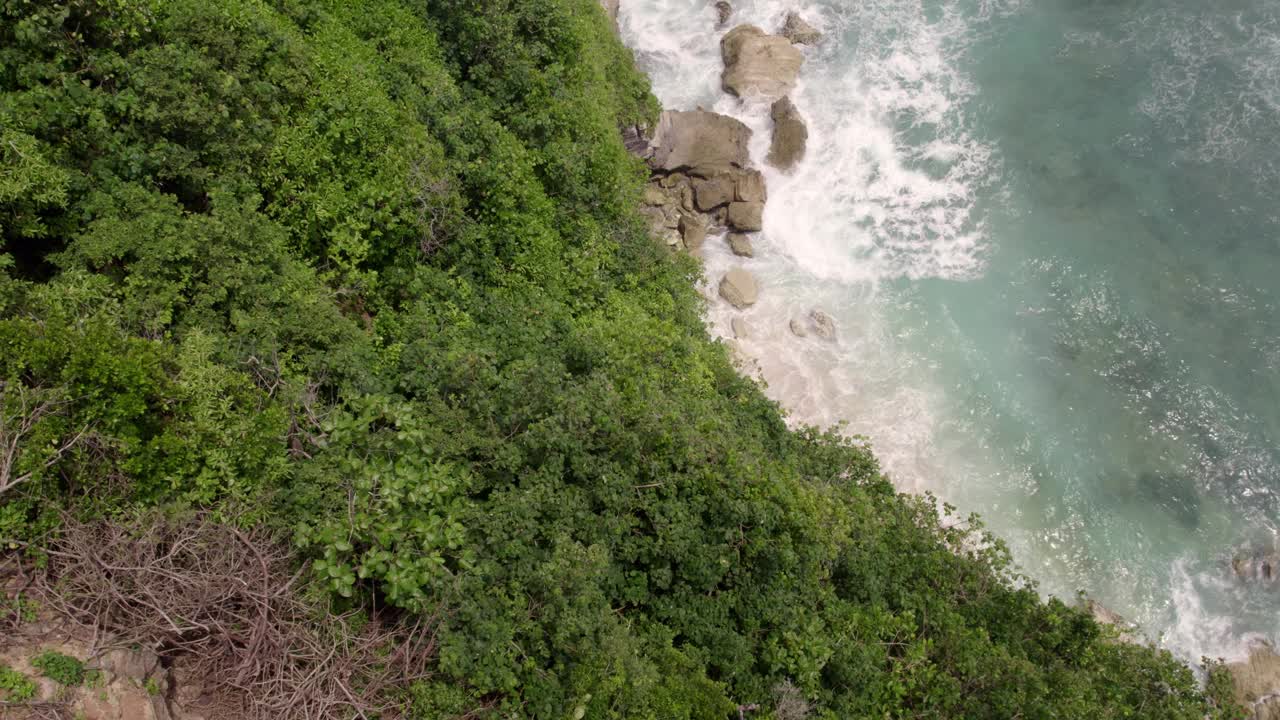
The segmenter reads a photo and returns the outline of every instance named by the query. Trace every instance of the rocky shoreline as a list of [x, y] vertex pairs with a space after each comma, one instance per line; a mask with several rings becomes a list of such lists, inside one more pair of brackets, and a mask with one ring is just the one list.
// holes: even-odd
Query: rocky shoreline
[[[670, 249], [699, 256], [709, 236], [725, 242], [735, 256], [745, 261], [756, 257], [755, 236], [762, 232], [768, 195], [765, 177], [749, 155], [752, 129], [733, 117], [699, 108], [691, 111], [664, 111], [651, 134], [640, 128], [629, 128], [623, 133], [627, 148], [647, 162], [652, 176], [645, 191], [642, 212], [649, 219], [651, 234]], [[735, 25], [724, 34], [720, 47], [724, 65], [720, 82], [725, 93], [746, 101], [770, 103], [773, 132], [765, 164], [782, 172], [791, 172], [806, 154], [808, 133], [804, 118], [789, 97], [805, 61], [801, 47], [819, 44], [822, 34], [795, 12], [789, 14], [776, 35], [749, 24]], [[737, 311], [745, 311], [757, 302], [762, 287], [747, 267], [739, 263], [721, 275], [716, 286], [719, 298]], [[807, 316], [790, 320], [790, 330], [797, 336], [832, 340], [835, 336], [834, 320], [826, 312], [814, 308]], [[734, 11], [724, 0], [714, 4], [720, 27], [727, 27]], [[736, 340], [748, 336], [748, 325], [740, 315], [733, 316], [730, 325]], [[617, 3], [601, 0], [616, 23]]]
[[[651, 234], [672, 251], [700, 255], [709, 236], [722, 239], [736, 257], [748, 260], [756, 257], [754, 238], [764, 230], [763, 218], [768, 195], [765, 177], [749, 155], [752, 130], [735, 118], [699, 108], [691, 111], [664, 111], [651, 133], [645, 128], [627, 128], [623, 133], [627, 149], [645, 160], [651, 172], [641, 211], [650, 221]], [[790, 12], [774, 35], [752, 24], [732, 25], [732, 3], [721, 0], [707, 4], [715, 11], [717, 28], [728, 28], [721, 40], [723, 92], [746, 101], [769, 103], [773, 134], [764, 163], [781, 172], [791, 172], [806, 154], [809, 128], [790, 96], [805, 61], [803, 47], [820, 44], [823, 35], [797, 12]], [[1236, 688], [1236, 699], [1257, 720], [1280, 720], [1280, 655], [1270, 644], [1254, 644], [1247, 659], [1225, 665]], [[739, 263], [722, 274], [715, 286], [719, 299], [734, 309], [729, 325], [735, 339], [748, 338], [751, 330], [741, 313], [755, 304], [764, 290], [748, 268]], [[1238, 553], [1231, 563], [1233, 574], [1242, 581], [1272, 583], [1280, 579], [1280, 552], [1262, 553]], [[1096, 601], [1085, 598], [1081, 606], [1101, 624], [1116, 627], [1118, 642], [1149, 643], [1132, 624]], [[790, 319], [789, 329], [795, 336], [834, 340], [837, 331], [832, 317], [816, 307], [807, 316]], [[599, 0], [617, 27], [620, 0]], [[758, 377], [759, 366], [737, 353], [740, 369]]]

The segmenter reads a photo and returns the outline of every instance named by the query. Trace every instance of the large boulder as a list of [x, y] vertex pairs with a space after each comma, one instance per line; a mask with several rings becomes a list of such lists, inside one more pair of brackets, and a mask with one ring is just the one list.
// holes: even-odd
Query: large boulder
[[650, 146], [649, 163], [654, 170], [669, 173], [678, 171], [704, 178], [710, 178], [750, 166], [750, 159], [748, 145], [752, 132], [746, 125], [736, 119], [712, 112], [697, 110], [693, 111], [667, 111], [662, 114]]
[[719, 285], [719, 295], [737, 309], [744, 309], [754, 304], [758, 298], [758, 286], [756, 281], [750, 273], [739, 267], [734, 267], [723, 276]]
[[1273, 696], [1280, 693], [1280, 657], [1269, 644], [1261, 644], [1253, 648], [1247, 661], [1231, 663], [1226, 666], [1231, 675], [1236, 691], [1236, 700], [1246, 708], [1253, 708], [1255, 718], [1280, 717], [1280, 704]]
[[822, 33], [808, 23], [797, 13], [793, 11], [787, 14], [784, 25], [779, 34], [791, 42], [797, 44], [814, 45], [821, 41]]
[[733, 176], [723, 174], [710, 178], [699, 178], [692, 181], [697, 209], [703, 212], [708, 212], [731, 202], [735, 200], [735, 182]]
[[763, 230], [763, 218], [764, 202], [733, 202], [728, 205], [727, 223], [731, 229], [741, 232], [756, 232]]
[[723, 88], [733, 95], [744, 98], [760, 97], [771, 101], [788, 94], [793, 87], [805, 57], [785, 37], [768, 35], [758, 27], [751, 25], [740, 25], [722, 37], [721, 48], [725, 67], [722, 77]]
[[783, 97], [772, 104], [771, 111], [773, 126], [772, 145], [765, 161], [783, 171], [792, 169], [803, 157], [806, 151], [808, 135], [806, 124], [789, 97]]

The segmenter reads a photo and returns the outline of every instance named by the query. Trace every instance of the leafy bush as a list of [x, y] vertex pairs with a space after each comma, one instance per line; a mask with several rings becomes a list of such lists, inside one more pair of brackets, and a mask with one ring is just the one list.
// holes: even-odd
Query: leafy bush
[[85, 671], [83, 663], [76, 658], [51, 650], [42, 653], [30, 660], [32, 666], [40, 670], [43, 676], [51, 679], [64, 686], [71, 687], [79, 686], [85, 680]]
[[0, 665], [0, 693], [3, 693], [3, 700], [12, 703], [22, 703], [32, 699], [36, 693], [36, 685], [26, 676], [6, 666]]

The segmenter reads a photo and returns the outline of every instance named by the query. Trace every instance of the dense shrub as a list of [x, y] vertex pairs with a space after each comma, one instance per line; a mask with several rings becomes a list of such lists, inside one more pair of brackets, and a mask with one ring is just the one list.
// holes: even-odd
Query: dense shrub
[[594, 0], [171, 0], [0, 1], [0, 444], [14, 449], [0, 467], [0, 537], [23, 542], [57, 532], [60, 511], [109, 518], [135, 506], [188, 507], [288, 530], [343, 612], [386, 606], [439, 621], [437, 667], [410, 694], [420, 717], [726, 718], [754, 704], [753, 717], [1094, 717], [1201, 718], [1218, 710], [1200, 694], [1190, 671], [1162, 652], [1115, 643], [1082, 612], [1039, 597], [975, 520], [944, 519], [930, 499], [897, 496], [865, 447], [830, 434], [788, 428], [779, 409], [733, 370], [725, 350], [702, 329], [694, 261], [669, 256], [647, 236], [634, 210], [645, 170], [622, 149], [617, 127], [655, 119], [656, 105]]

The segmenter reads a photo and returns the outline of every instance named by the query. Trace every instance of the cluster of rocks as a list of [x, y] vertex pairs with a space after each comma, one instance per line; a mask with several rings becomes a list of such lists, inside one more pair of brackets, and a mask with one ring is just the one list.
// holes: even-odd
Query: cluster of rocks
[[1273, 548], [1261, 548], [1247, 547], [1237, 551], [1231, 559], [1231, 567], [1233, 572], [1238, 579], [1250, 584], [1258, 584], [1268, 586], [1275, 585], [1280, 579], [1280, 550]]
[[[754, 258], [753, 234], [762, 231], [767, 191], [763, 174], [753, 166], [749, 152], [752, 130], [737, 119], [701, 109], [690, 111], [665, 111], [647, 143], [641, 127], [623, 130], [627, 147], [647, 159], [652, 178], [644, 193], [643, 213], [649, 218], [652, 234], [672, 250], [698, 253], [710, 234], [722, 234], [735, 257]], [[770, 35], [755, 25], [741, 24], [728, 31], [720, 41], [723, 61], [722, 86], [726, 92], [747, 102], [769, 102], [774, 134], [766, 163], [787, 172], [804, 157], [809, 134], [804, 119], [790, 98], [805, 58], [797, 46], [819, 43], [821, 34], [795, 13], [789, 13], [778, 35]], [[720, 278], [718, 294], [737, 310], [744, 310], [757, 302], [760, 287], [752, 274], [737, 265]], [[794, 320], [790, 325], [795, 335], [834, 338], [834, 320], [817, 309], [806, 318]], [[734, 12], [729, 2], [721, 0], [714, 5], [720, 26], [726, 25]], [[745, 338], [746, 324], [735, 317], [734, 334]]]
[[734, 118], [703, 110], [663, 112], [647, 151], [647, 159], [653, 176], [645, 191], [643, 212], [649, 217], [654, 234], [674, 248], [697, 252], [711, 227], [726, 227], [741, 233], [761, 231], [764, 205], [767, 198], [764, 176], [751, 166], [748, 147], [752, 130]]

